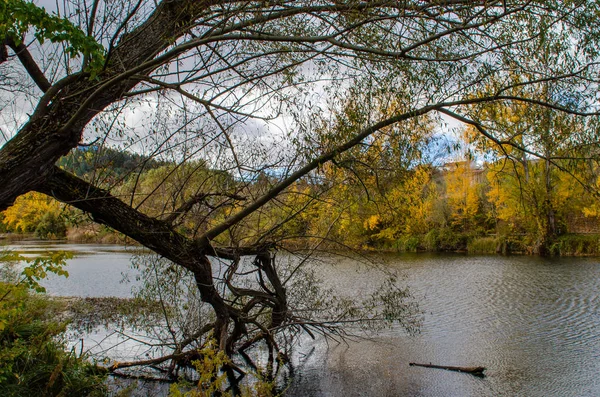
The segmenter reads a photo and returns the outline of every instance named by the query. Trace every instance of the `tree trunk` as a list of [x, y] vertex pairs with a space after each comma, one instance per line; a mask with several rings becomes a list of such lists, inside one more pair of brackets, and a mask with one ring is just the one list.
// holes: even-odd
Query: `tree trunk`
[[215, 336], [220, 343], [224, 343], [228, 325], [232, 311], [215, 289], [211, 265], [207, 255], [215, 254], [208, 241], [201, 242], [189, 239], [177, 232], [166, 222], [148, 217], [114, 197], [108, 192], [92, 185], [54, 166], [45, 184], [41, 185], [37, 190], [91, 214], [94, 221], [108, 226], [134, 239], [141, 244], [192, 272], [194, 276], [203, 301], [211, 305], [215, 311], [217, 318], [215, 325]]

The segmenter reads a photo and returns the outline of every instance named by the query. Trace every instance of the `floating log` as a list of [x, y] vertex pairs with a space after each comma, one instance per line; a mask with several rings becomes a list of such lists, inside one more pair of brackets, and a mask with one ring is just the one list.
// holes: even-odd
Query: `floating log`
[[480, 366], [472, 367], [452, 366], [448, 366], [429, 364], [409, 363], [409, 366], [417, 366], [429, 368], [435, 368], [466, 373], [471, 374], [476, 376], [485, 377], [484, 372], [487, 368]]

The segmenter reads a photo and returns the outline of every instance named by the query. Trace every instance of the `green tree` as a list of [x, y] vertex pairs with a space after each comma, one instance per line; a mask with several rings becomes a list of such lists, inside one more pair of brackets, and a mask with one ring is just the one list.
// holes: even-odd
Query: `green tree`
[[483, 187], [481, 182], [478, 180], [478, 176], [481, 172], [473, 162], [466, 160], [464, 161], [454, 162], [446, 165], [447, 171], [444, 178], [447, 204], [448, 202], [450, 223], [459, 230], [465, 232], [472, 232], [477, 225], [482, 204], [481, 199], [481, 195]]

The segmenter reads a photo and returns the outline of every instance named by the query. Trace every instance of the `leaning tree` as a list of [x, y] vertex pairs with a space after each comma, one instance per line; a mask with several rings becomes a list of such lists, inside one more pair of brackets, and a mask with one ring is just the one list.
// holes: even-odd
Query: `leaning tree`
[[[409, 149], [423, 124], [453, 120], [470, 125], [501, 151], [510, 146], [534, 156], [545, 156], [494, 125], [494, 120], [478, 117], [483, 108], [521, 103], [531, 108], [578, 118], [590, 127], [568, 139], [561, 135], [562, 157], [577, 158], [569, 149], [597, 141], [593, 120], [597, 113], [598, 50], [597, 3], [586, 0], [497, 0], [303, 1], [194, 0], [133, 1], [65, 0], [54, 15], [22, 0], [7, 0], [0, 6], [3, 47], [0, 53], [3, 146], [0, 150], [0, 209], [6, 209], [19, 196], [31, 191], [42, 192], [89, 214], [93, 220], [121, 232], [192, 275], [201, 300], [210, 310], [210, 321], [176, 349], [171, 358], [186, 356], [191, 341], [212, 333], [227, 355], [262, 341], [277, 350], [276, 334], [290, 327], [325, 330], [323, 322], [312, 322], [289, 304], [287, 284], [273, 258], [276, 230], [302, 212], [303, 206], [289, 208], [278, 224], [252, 228], [249, 221], [271, 204], [283, 202], [291, 186], [316, 175], [328, 164], [345, 164], [369, 150], [392, 150], [399, 141]], [[116, 142], [159, 159], [168, 159], [189, 171], [161, 211], [145, 211], [143, 194], [152, 194], [130, 181], [129, 197], [115, 194], [118, 184], [103, 179], [99, 173], [82, 179], [54, 165], [60, 158], [79, 147], [112, 145]], [[248, 265], [258, 281], [250, 287], [237, 284], [240, 274], [248, 271]], [[194, 168], [217, 183], [199, 183], [192, 177]], [[532, 61], [539, 52], [547, 54], [543, 69]], [[541, 97], [536, 94], [551, 82], [554, 95]], [[214, 271], [215, 257], [226, 262], [223, 272]], [[193, 215], [193, 228], [179, 227]], [[254, 257], [250, 264], [241, 264], [240, 257]], [[590, 151], [585, 157], [592, 158], [598, 151]], [[193, 189], [182, 188], [195, 180]]]

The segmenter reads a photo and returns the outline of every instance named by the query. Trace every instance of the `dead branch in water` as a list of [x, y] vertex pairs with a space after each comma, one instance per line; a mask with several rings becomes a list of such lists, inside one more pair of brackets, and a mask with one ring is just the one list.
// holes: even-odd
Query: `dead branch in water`
[[484, 372], [487, 368], [480, 366], [471, 367], [453, 366], [445, 366], [441, 365], [427, 364], [409, 363], [409, 366], [417, 366], [429, 368], [435, 368], [442, 369], [459, 372], [468, 373], [477, 376], [483, 377], [485, 376]]

